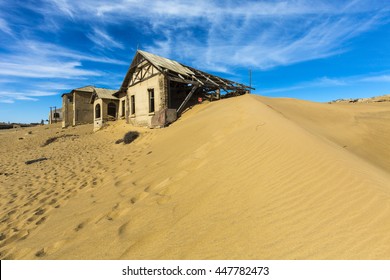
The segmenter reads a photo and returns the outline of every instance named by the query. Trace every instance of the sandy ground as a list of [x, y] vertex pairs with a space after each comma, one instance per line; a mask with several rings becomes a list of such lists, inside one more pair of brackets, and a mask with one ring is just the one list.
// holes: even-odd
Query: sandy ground
[[[61, 130], [59, 125], [0, 131], [0, 253], [2, 259], [390, 259], [390, 103], [350, 104], [321, 104], [290, 99], [272, 99], [251, 95], [197, 105], [169, 128], [152, 130], [131, 127], [121, 120], [94, 134], [90, 124]], [[141, 136], [129, 145], [114, 143], [129, 130], [139, 131]], [[25, 161], [46, 156], [47, 160], [26, 165]], [[50, 137], [60, 137], [46, 146], [41, 146]]]

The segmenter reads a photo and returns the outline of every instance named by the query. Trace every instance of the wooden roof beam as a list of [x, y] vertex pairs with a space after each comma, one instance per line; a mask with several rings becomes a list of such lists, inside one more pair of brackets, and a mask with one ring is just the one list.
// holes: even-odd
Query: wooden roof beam
[[196, 85], [200, 84], [196, 81], [184, 79], [171, 76], [168, 76], [167, 78], [172, 81], [175, 81], [176, 82], [190, 84]]
[[199, 71], [199, 74], [205, 78], [206, 78], [206, 80], [217, 86], [219, 86], [219, 84], [218, 84], [205, 75]]

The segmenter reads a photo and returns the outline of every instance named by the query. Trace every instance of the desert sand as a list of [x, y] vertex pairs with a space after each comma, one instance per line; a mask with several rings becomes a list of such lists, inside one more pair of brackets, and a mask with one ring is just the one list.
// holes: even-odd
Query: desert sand
[[[274, 99], [252, 95], [246, 95], [195, 106], [169, 127], [162, 129], [135, 128], [121, 121], [113, 122], [107, 127], [95, 133], [91, 124], [63, 129], [58, 125], [0, 131], [0, 249], [1, 259], [390, 259], [390, 102], [350, 104], [346, 103], [326, 104], [290, 99]], [[129, 144], [114, 144], [129, 130], [139, 131], [140, 136]], [[27, 165], [25, 161], [42, 157], [46, 160]], [[42, 146], [50, 137], [59, 137], [56, 141]]]

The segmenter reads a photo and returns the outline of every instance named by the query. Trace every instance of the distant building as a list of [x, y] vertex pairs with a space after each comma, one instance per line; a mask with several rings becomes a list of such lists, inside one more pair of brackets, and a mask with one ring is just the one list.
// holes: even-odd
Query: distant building
[[49, 117], [48, 120], [49, 124], [60, 122], [62, 122], [62, 108], [52, 108], [49, 113]]
[[[115, 100], [117, 105], [117, 97], [112, 95], [117, 91], [108, 89], [98, 88], [89, 85], [79, 88], [74, 89], [70, 92], [62, 95], [62, 112], [63, 116], [62, 123], [62, 127], [73, 126], [81, 124], [93, 123], [95, 118], [94, 109], [95, 108], [94, 103], [97, 100], [101, 100], [100, 105], [102, 109], [100, 110], [102, 118], [108, 114], [107, 110], [108, 104], [106, 104], [106, 100]], [[109, 112], [113, 115], [112, 111]], [[116, 118], [116, 112], [114, 117]], [[96, 118], [98, 120], [101, 118]]]

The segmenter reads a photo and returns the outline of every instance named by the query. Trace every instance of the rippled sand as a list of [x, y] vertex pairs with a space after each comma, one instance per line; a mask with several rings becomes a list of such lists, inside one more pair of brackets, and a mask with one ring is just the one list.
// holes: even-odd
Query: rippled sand
[[[90, 124], [62, 130], [59, 125], [0, 131], [0, 251], [2, 259], [390, 259], [390, 103], [348, 104], [322, 104], [290, 99], [273, 99], [251, 95], [247, 95], [196, 106], [168, 128], [152, 130], [132, 127], [121, 120], [94, 134]], [[141, 134], [133, 143], [127, 145], [114, 143], [131, 129]], [[25, 161], [43, 157], [48, 159], [26, 166]], [[46, 139], [57, 137], [55, 141], [43, 147]]]

